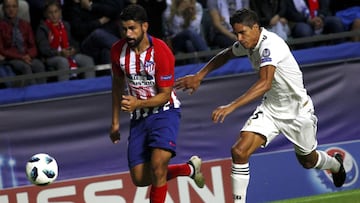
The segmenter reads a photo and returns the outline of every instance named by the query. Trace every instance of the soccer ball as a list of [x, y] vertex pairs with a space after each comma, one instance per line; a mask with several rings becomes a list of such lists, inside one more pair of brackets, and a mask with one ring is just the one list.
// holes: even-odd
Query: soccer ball
[[44, 153], [40, 153], [32, 156], [26, 165], [26, 173], [27, 177], [32, 184], [42, 186], [47, 185], [55, 181], [58, 175], [58, 167], [57, 163], [55, 159], [49, 155]]

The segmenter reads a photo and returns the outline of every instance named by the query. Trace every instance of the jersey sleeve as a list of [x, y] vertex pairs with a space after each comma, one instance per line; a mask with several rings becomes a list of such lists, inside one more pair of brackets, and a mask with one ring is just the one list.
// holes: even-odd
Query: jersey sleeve
[[[264, 43], [264, 45], [259, 49], [260, 59], [260, 67], [271, 65], [276, 67], [279, 62], [280, 58], [279, 54], [281, 53], [280, 51], [276, 51], [275, 46], [268, 43]], [[279, 46], [281, 45], [276, 45]]]
[[125, 40], [120, 40], [113, 45], [111, 49], [111, 71], [112, 77], [117, 76], [123, 76], [123, 72], [120, 67], [120, 56], [122, 48], [125, 42]]
[[175, 58], [172, 52], [168, 46], [162, 41], [159, 39], [154, 39], [154, 52], [156, 72], [155, 73], [156, 82], [158, 87], [169, 87], [174, 85], [175, 71], [174, 72], [175, 66]]

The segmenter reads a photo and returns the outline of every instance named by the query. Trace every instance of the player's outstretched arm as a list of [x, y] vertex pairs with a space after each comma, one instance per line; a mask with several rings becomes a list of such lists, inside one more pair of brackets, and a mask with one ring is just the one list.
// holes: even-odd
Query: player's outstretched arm
[[177, 89], [181, 89], [184, 91], [190, 90], [189, 91], [189, 93], [190, 95], [194, 93], [198, 88], [199, 87], [202, 80], [198, 74], [193, 74], [195, 75], [188, 75], [180, 78], [176, 80], [175, 84], [175, 88]]
[[232, 47], [230, 47], [223, 50], [217, 54], [208, 62], [195, 74], [182, 77], [176, 80], [175, 84], [175, 88], [177, 89], [181, 89], [185, 91], [189, 90], [189, 94], [191, 94], [195, 92], [198, 88], [200, 86], [201, 82], [206, 75], [216, 69], [217, 69], [223, 65], [229, 60], [235, 56], [232, 52]]
[[217, 122], [223, 123], [226, 117], [236, 109], [249, 103], [262, 96], [268, 91], [269, 91], [272, 85], [272, 82], [274, 78], [275, 71], [275, 67], [271, 65], [267, 65], [260, 68], [259, 75], [259, 79], [243, 94], [233, 101], [226, 105], [220, 106], [215, 109], [212, 114], [212, 119], [214, 123], [219, 123]]

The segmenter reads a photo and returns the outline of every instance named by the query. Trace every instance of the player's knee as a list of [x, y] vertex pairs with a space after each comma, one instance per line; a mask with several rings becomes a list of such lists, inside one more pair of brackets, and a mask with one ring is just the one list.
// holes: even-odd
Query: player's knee
[[165, 168], [160, 165], [155, 165], [157, 166], [153, 166], [152, 169], [152, 173], [154, 178], [158, 180], [163, 179], [165, 176], [166, 178], [167, 173], [166, 169], [167, 167], [166, 165], [166, 168]]
[[240, 163], [247, 162], [249, 158], [250, 154], [245, 150], [243, 148], [237, 147], [232, 147], [231, 150], [231, 154], [234, 161]]
[[152, 183], [145, 180], [141, 179], [136, 179], [132, 178], [132, 181], [135, 186], [140, 187], [148, 186]]
[[150, 179], [147, 177], [131, 174], [131, 178], [134, 185], [138, 187], [140, 187], [149, 186], [151, 183], [151, 179]]

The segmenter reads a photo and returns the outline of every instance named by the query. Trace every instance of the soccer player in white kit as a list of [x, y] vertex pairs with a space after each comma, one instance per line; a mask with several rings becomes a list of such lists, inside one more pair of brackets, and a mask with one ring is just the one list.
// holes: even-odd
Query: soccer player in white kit
[[340, 187], [345, 183], [346, 175], [343, 165], [343, 157], [339, 154], [335, 154], [333, 158], [325, 152], [316, 149], [317, 145], [316, 135], [317, 127], [317, 118], [314, 114], [314, 106], [304, 87], [302, 73], [288, 46], [279, 36], [259, 26], [259, 21], [255, 12], [247, 9], [243, 9], [236, 12], [230, 19], [233, 30], [238, 39], [233, 46], [223, 50], [215, 56], [200, 70], [195, 74], [179, 78], [176, 82], [176, 89], [190, 90], [190, 94], [197, 90], [203, 78], [210, 72], [220, 67], [232, 58], [243, 55], [247, 55], [253, 67], [258, 73], [259, 78], [245, 93], [227, 105], [220, 106], [213, 111], [212, 119], [215, 123], [224, 121], [225, 117], [238, 108], [262, 96], [263, 100], [242, 128], [239, 138], [231, 148], [232, 162], [231, 176], [234, 202], [238, 203], [246, 201], [246, 193], [250, 177], [249, 158], [258, 147], [265, 147], [280, 133], [284, 134], [288, 140], [293, 143], [297, 159], [302, 166], [307, 169], [313, 168], [323, 170], [331, 170], [335, 187]]

